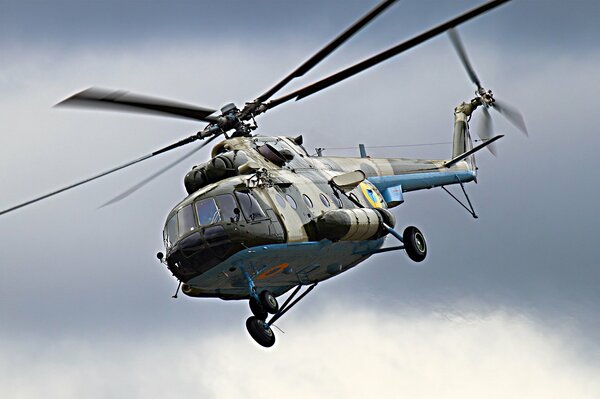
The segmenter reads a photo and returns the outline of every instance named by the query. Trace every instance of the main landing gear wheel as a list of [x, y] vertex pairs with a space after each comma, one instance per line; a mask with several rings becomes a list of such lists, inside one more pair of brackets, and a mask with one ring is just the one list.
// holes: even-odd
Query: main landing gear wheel
[[249, 301], [250, 308], [253, 315], [257, 318], [261, 320], [266, 320], [268, 313], [260, 302], [256, 298], [252, 297], [251, 297]]
[[279, 306], [277, 301], [274, 295], [267, 290], [265, 290], [261, 292], [259, 296], [261, 305], [268, 313], [272, 314], [276, 314], [279, 310]]
[[252, 316], [247, 319], [246, 323], [246, 327], [249, 333], [256, 342], [260, 345], [264, 347], [270, 347], [274, 345], [275, 341], [275, 335], [271, 329], [264, 320], [261, 320], [253, 316]]
[[413, 226], [409, 226], [404, 230], [403, 235], [403, 241], [405, 248], [405, 250], [410, 259], [416, 262], [420, 262], [424, 260], [426, 256], [427, 252], [427, 248], [424, 236], [419, 229]]

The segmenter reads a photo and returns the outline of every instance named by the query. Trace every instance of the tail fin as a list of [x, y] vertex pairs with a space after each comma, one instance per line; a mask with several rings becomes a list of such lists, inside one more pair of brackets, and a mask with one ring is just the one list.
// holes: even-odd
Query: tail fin
[[[480, 104], [475, 99], [469, 103], [462, 103], [455, 108], [454, 116], [455, 118], [453, 138], [452, 159], [454, 159], [464, 154], [473, 149], [473, 145], [469, 130], [469, 120], [472, 113]], [[475, 158], [474, 155], [469, 155], [466, 159], [471, 169], [476, 170]]]

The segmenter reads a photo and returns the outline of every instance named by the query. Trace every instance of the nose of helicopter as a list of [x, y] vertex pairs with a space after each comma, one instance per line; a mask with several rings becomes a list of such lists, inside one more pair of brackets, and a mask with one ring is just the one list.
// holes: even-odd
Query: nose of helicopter
[[166, 259], [168, 267], [174, 275], [184, 282], [207, 271], [221, 262], [233, 253], [237, 251], [237, 246], [232, 242], [226, 229], [223, 226], [217, 225], [196, 230], [176, 241], [167, 251]]

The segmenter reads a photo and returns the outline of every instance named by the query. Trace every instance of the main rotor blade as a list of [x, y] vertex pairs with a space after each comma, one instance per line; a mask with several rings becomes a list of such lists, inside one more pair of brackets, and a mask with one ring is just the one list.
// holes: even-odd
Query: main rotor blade
[[89, 88], [66, 99], [55, 106], [67, 106], [114, 110], [126, 112], [132, 112], [152, 114], [190, 119], [206, 122], [216, 122], [218, 118], [209, 116], [217, 110], [151, 97], [133, 94], [125, 91], [114, 91], [98, 88]]
[[302, 76], [330, 54], [362, 28], [396, 1], [397, 0], [385, 0], [380, 3], [368, 13], [343, 32], [324, 47], [290, 74], [266, 92], [257, 98], [257, 101], [264, 102], [288, 83], [295, 78]]
[[425, 32], [409, 40], [395, 46], [348, 68], [321, 80], [291, 93], [268, 102], [266, 104], [269, 109], [295, 98], [299, 100], [342, 81], [399, 54], [460, 24], [511, 0], [493, 0], [469, 11], [451, 20]]
[[34, 203], [53, 196], [97, 179], [125, 168], [133, 165], [150, 158], [192, 142], [198, 139], [198, 135], [194, 135], [170, 145], [162, 148], [152, 153], [139, 158], [96, 175], [78, 182], [57, 190], [7, 209], [0, 211], [0, 215], [4, 214]]
[[110, 200], [99, 207], [100, 208], [113, 204], [122, 200], [129, 196], [162, 174], [191, 156], [210, 143], [218, 137], [218, 135], [214, 135], [209, 139], [196, 148], [169, 164], [164, 167], [128, 189]]
[[495, 100], [493, 108], [494, 108], [523, 133], [528, 136], [527, 128], [523, 117], [521, 113], [515, 108], [502, 101]]
[[[482, 88], [480, 81], [475, 71], [470, 62], [463, 44], [458, 33], [459, 32], [452, 28], [447, 32], [452, 43], [471, 81], [476, 85], [478, 90]], [[487, 147], [490, 148], [491, 145]]]

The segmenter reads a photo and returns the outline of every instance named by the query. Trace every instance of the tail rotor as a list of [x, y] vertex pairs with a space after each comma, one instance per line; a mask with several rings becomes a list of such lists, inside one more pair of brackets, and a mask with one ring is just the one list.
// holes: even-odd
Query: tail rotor
[[[448, 34], [451, 42], [457, 54], [471, 81], [476, 85], [477, 89], [475, 93], [482, 106], [482, 115], [476, 127], [476, 131], [481, 140], [485, 142], [493, 137], [493, 127], [492, 118], [489, 109], [494, 109], [519, 130], [527, 136], [528, 132], [523, 115], [514, 107], [509, 105], [503, 101], [499, 101], [494, 98], [491, 90], [485, 90], [468, 57], [464, 46], [456, 29], [449, 29]], [[487, 147], [494, 156], [497, 152], [494, 142]]]

